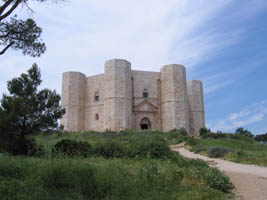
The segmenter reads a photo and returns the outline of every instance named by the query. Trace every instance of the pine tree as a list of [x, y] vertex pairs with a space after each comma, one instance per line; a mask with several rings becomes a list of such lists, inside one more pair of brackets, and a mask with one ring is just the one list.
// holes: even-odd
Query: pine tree
[[[55, 92], [48, 89], [44, 89], [39, 91], [37, 89], [41, 82], [41, 74], [37, 64], [33, 64], [26, 74], [24, 73], [19, 77], [8, 81], [7, 87], [10, 95], [4, 94], [1, 101], [0, 112], [0, 142], [2, 145], [2, 149], [9, 149], [11, 144], [11, 149], [13, 149], [12, 145], [16, 145], [17, 142], [26, 148], [25, 145], [27, 142], [25, 136], [34, 134], [34, 133], [54, 130], [58, 128], [58, 119], [61, 118], [65, 111], [60, 106], [60, 96]], [[27, 153], [27, 150], [22, 150]]]

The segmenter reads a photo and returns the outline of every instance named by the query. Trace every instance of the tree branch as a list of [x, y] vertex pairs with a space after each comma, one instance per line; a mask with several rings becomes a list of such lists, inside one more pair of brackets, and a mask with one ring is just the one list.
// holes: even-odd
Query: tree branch
[[4, 11], [14, 0], [8, 0], [2, 7], [1, 5], [0, 12], [0, 16]]
[[11, 33], [11, 31], [8, 32], [8, 33], [4, 35], [0, 35], [0, 38], [4, 38], [8, 37]]
[[0, 17], [0, 21], [9, 16], [17, 7], [21, 2], [23, 0], [16, 0], [15, 4], [4, 14], [1, 16]]
[[12, 42], [4, 48], [0, 53], [0, 55], [3, 55], [7, 50], [7, 49], [11, 47], [15, 42]]

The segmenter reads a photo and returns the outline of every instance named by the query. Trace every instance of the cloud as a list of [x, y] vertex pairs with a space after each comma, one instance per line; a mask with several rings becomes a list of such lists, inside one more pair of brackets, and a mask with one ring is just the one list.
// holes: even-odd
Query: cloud
[[221, 131], [232, 131], [240, 127], [244, 127], [261, 121], [266, 119], [267, 117], [267, 100], [265, 100], [246, 107], [238, 112], [229, 114], [225, 119], [214, 120], [207, 123], [207, 127], [214, 131], [220, 130]]
[[[48, 3], [42, 4], [32, 1], [30, 5], [35, 12], [29, 17], [34, 17], [39, 25], [43, 28], [43, 38], [47, 46], [47, 52], [40, 58], [34, 59], [22, 56], [20, 52], [9, 52], [0, 59], [0, 95], [6, 91], [3, 86], [5, 82], [29, 68], [33, 62], [37, 62], [42, 69], [43, 87], [56, 88], [60, 92], [61, 84], [61, 74], [66, 71], [80, 71], [88, 75], [102, 73], [104, 62], [109, 59], [116, 58], [124, 58], [133, 63], [133, 69], [157, 71], [163, 65], [173, 63], [183, 64], [188, 68], [196, 68], [203, 62], [217, 56], [224, 49], [239, 42], [245, 30], [236, 24], [243, 20], [242, 16], [251, 17], [262, 10], [263, 1], [258, 1], [252, 5], [243, 1], [237, 6], [234, 0], [215, 1], [199, 0], [193, 2], [189, 0], [168, 0], [168, 2], [157, 0], [137, 1], [131, 0], [127, 1], [119, 0], [92, 0], [88, 1], [76, 0], [61, 4], [54, 4]], [[230, 81], [223, 83], [214, 82], [207, 89], [208, 94], [231, 83]], [[17, 11], [19, 16], [28, 17], [28, 13], [20, 9]], [[226, 25], [232, 27], [224, 29]]]

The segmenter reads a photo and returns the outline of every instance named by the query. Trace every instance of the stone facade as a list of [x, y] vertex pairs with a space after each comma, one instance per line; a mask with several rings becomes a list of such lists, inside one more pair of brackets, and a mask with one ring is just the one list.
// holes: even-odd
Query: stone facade
[[187, 81], [185, 67], [177, 64], [163, 66], [159, 72], [136, 71], [131, 69], [131, 63], [125, 60], [116, 59], [105, 62], [105, 73], [88, 77], [79, 72], [67, 72], [63, 73], [62, 93], [62, 106], [67, 110], [61, 121], [61, 123], [66, 131], [80, 131], [87, 130], [104, 131], [108, 130], [115, 131], [133, 129], [145, 129], [160, 130], [165, 132], [174, 129], [185, 128], [191, 136], [198, 136], [200, 128], [205, 127], [203, 95], [202, 81], [196, 80]]

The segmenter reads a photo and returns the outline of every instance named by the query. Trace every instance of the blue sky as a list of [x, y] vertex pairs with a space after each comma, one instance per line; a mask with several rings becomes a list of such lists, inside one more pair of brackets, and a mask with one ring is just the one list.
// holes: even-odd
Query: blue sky
[[49, 3], [39, 4], [33, 1], [29, 4], [35, 13], [26, 12], [24, 7], [17, 10], [17, 15], [23, 18], [30, 17], [34, 18], [43, 29], [42, 37], [47, 46], [47, 52], [39, 58], [24, 57], [21, 52], [9, 51], [4, 55], [0, 57], [0, 95], [7, 93], [6, 82], [24, 72], [35, 62], [41, 67], [43, 81], [42, 88], [46, 87], [61, 92], [61, 76], [64, 71], [79, 71], [89, 75], [103, 73], [105, 60], [116, 58], [128, 59], [132, 64], [132, 69], [158, 71], [162, 65], [174, 63], [186, 65], [188, 79], [199, 79], [203, 81], [206, 118], [206, 126], [214, 131], [220, 130], [233, 133], [237, 127], [244, 127], [256, 134], [267, 133], [267, 0], [170, 0], [166, 1], [158, 0], [148, 0], [144, 1], [134, 0], [86, 0], [70, 0], [63, 3], [57, 4]]

